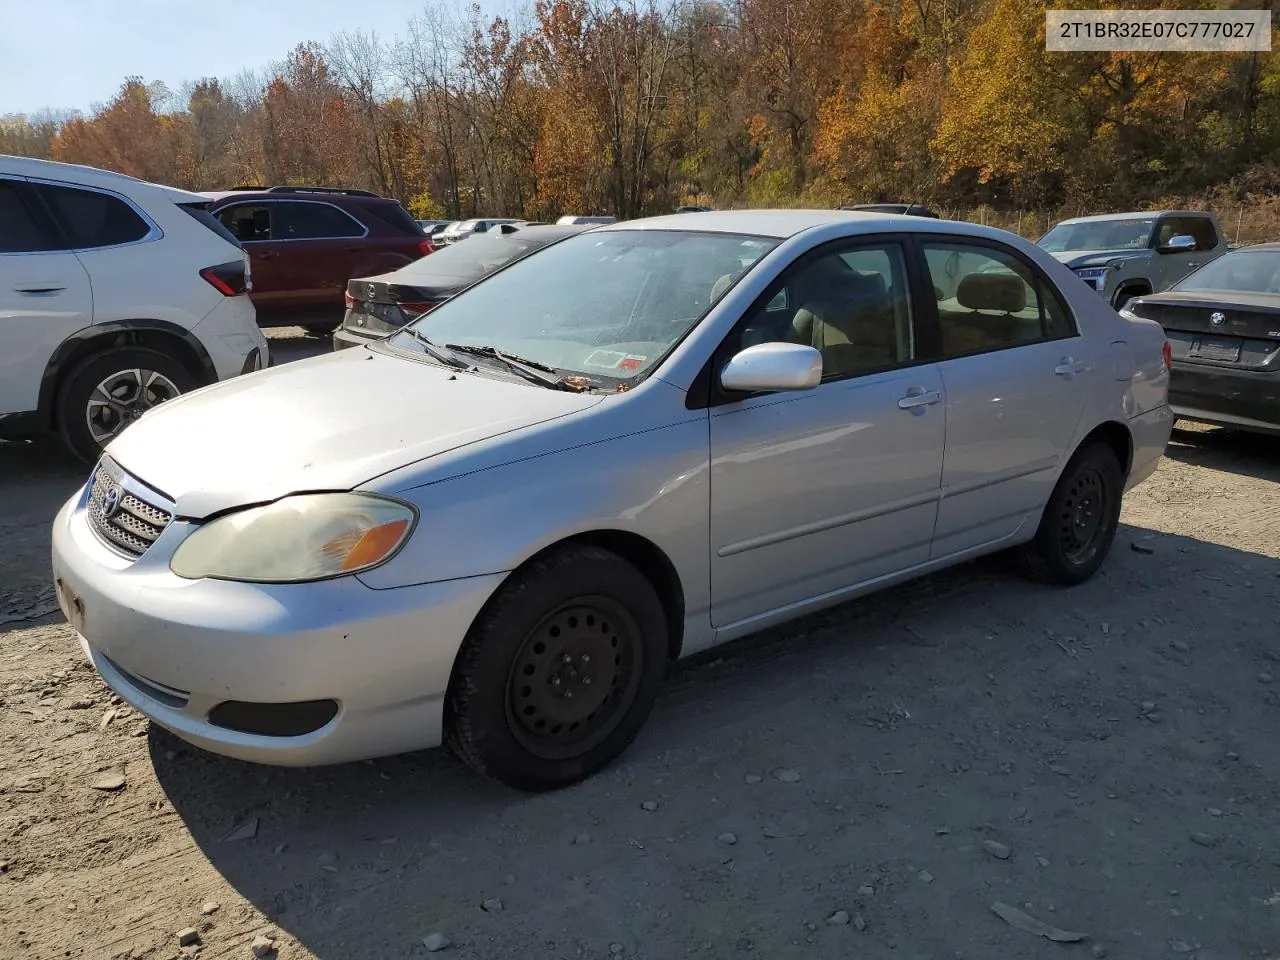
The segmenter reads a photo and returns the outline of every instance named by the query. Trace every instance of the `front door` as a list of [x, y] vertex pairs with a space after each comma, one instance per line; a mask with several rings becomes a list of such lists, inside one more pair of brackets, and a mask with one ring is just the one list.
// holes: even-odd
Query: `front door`
[[231, 204], [216, 210], [216, 217], [239, 241], [250, 259], [252, 286], [251, 297], [260, 323], [275, 321], [280, 313], [286, 313], [293, 294], [285, 269], [285, 261], [282, 257], [287, 245], [271, 240], [271, 203], [248, 202]]
[[942, 381], [935, 363], [917, 361], [916, 326], [904, 248], [895, 242], [839, 241], [806, 255], [779, 278], [740, 323], [716, 356], [716, 370], [740, 347], [780, 340], [814, 345], [823, 353], [823, 384], [811, 391], [738, 396], [714, 393], [710, 415], [712, 620], [717, 629], [742, 628], [788, 606], [838, 595], [851, 586], [927, 561], [936, 513], [944, 440]]
[[27, 181], [0, 177], [0, 416], [37, 410], [40, 383], [54, 351], [68, 336], [92, 323], [92, 297], [89, 276], [74, 252], [59, 248], [67, 245]]
[[288, 200], [271, 203], [271, 243], [280, 253], [277, 269], [283, 286], [290, 292], [289, 309], [324, 319], [335, 313], [340, 320], [344, 306], [344, 292], [365, 247], [366, 228], [349, 214], [330, 203], [313, 200]]
[[1091, 358], [1065, 306], [1044, 277], [1016, 252], [995, 242], [921, 240], [928, 271], [939, 280], [963, 264], [951, 287], [953, 295], [936, 301], [941, 353], [939, 364], [946, 395], [946, 443], [940, 504], [931, 557], [936, 559], [1001, 541], [1038, 516], [1050, 493], [1079, 426], [1092, 374]]

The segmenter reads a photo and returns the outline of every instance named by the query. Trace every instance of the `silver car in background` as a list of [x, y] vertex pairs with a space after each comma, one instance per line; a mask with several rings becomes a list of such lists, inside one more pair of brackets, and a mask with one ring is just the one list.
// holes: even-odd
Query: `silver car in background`
[[634, 221], [584, 232], [507, 266], [382, 341], [239, 378], [168, 402], [122, 433], [53, 524], [53, 566], [58, 599], [99, 673], [127, 702], [183, 738], [219, 754], [284, 765], [332, 763], [449, 744], [474, 768], [522, 789], [553, 789], [593, 773], [621, 753], [646, 720], [669, 661], [938, 568], [1010, 547], [1027, 573], [1054, 584], [1078, 584], [1097, 571], [1114, 540], [1123, 493], [1153, 472], [1170, 432], [1167, 340], [1155, 322], [1122, 318], [1048, 253], [1003, 231], [945, 220], [826, 211], [738, 211]]

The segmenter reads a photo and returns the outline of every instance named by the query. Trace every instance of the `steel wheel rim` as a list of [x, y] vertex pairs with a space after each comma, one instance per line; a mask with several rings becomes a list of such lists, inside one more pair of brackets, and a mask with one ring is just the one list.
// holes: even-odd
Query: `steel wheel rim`
[[622, 605], [606, 597], [593, 596], [571, 599], [546, 616], [526, 635], [514, 658], [507, 682], [506, 701], [509, 730], [523, 748], [543, 760], [564, 760], [595, 748], [616, 729], [635, 701], [640, 682], [643, 663], [640, 626]]
[[118, 371], [103, 379], [92, 392], [85, 410], [86, 423], [92, 439], [101, 446], [112, 439], [146, 412], [161, 403], [179, 395], [181, 391], [169, 378], [157, 371], [137, 368]]
[[1105, 478], [1099, 469], [1091, 468], [1081, 472], [1074, 480], [1063, 501], [1060, 519], [1060, 533], [1063, 552], [1068, 561], [1076, 565], [1088, 562], [1096, 554], [1109, 521], [1111, 495], [1107, 488]]

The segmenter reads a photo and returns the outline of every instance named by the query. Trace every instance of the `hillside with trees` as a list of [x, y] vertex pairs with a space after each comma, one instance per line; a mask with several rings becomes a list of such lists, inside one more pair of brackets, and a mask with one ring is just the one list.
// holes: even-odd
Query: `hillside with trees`
[[[1045, 53], [1043, 0], [540, 0], [520, 18], [485, 18], [477, 6], [452, 12], [431, 4], [395, 38], [340, 31], [323, 42], [305, 42], [259, 73], [193, 82], [179, 92], [130, 76], [110, 102], [88, 113], [0, 117], [0, 151], [99, 166], [195, 190], [242, 184], [341, 184], [397, 196], [419, 216], [520, 215], [546, 220], [565, 211], [639, 216], [694, 202], [726, 206], [832, 205], [852, 201], [919, 200], [943, 209], [1092, 210], [1132, 207], [1170, 197], [1211, 196], [1230, 202], [1272, 195], [1280, 186], [1280, 53]], [[1200, 4], [1143, 2], [1140, 6], [1187, 7]]]

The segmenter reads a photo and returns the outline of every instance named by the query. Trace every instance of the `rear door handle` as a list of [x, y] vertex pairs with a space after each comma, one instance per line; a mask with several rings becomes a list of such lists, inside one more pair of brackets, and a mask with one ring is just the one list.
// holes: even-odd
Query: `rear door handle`
[[928, 391], [921, 387], [912, 387], [908, 394], [898, 400], [898, 408], [907, 410], [939, 403], [942, 395], [937, 391]]
[[21, 294], [29, 296], [47, 296], [58, 293], [63, 292], [66, 287], [58, 286], [31, 286], [27, 287], [14, 287], [15, 291]]
[[1054, 369], [1055, 374], [1061, 376], [1070, 376], [1082, 372], [1085, 368], [1085, 363], [1065, 356]]

